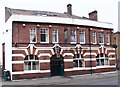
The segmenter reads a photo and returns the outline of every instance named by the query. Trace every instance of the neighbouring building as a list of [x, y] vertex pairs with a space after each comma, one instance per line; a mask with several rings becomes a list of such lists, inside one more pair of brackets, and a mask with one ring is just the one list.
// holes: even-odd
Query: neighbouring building
[[72, 14], [72, 5], [68, 3], [67, 8], [67, 12], [63, 13], [62, 13], [43, 11], [30, 10], [14, 9], [6, 7], [5, 10], [5, 21], [6, 37], [4, 42], [2, 46], [3, 46], [3, 68], [10, 71], [11, 73], [11, 80], [16, 79], [31, 78], [35, 77], [56, 76], [65, 76], [69, 75], [95, 73], [114, 71], [115, 69], [116, 58], [115, 57], [115, 50], [112, 46], [113, 42], [111, 38], [113, 37], [113, 25], [110, 23], [103, 22], [99, 22], [97, 16], [97, 11], [92, 11], [94, 12], [89, 13], [89, 18], [76, 16]]
[[120, 67], [120, 32], [118, 31], [119, 32], [115, 32], [114, 35], [114, 44], [118, 45], [117, 46], [116, 51], [116, 58], [117, 56], [116, 61], [118, 64], [119, 69]]

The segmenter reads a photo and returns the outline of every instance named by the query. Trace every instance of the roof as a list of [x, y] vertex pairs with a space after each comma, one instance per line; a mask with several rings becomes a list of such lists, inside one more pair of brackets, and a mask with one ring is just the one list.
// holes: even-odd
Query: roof
[[95, 27], [104, 28], [113, 29], [113, 27], [112, 23], [101, 22], [89, 19], [89, 18], [83, 16], [83, 17], [78, 16], [71, 14], [73, 15], [71, 15], [67, 13], [63, 13], [53, 12], [45, 11], [31, 10], [15, 9], [10, 8], [6, 7], [5, 8], [5, 21], [6, 23], [8, 19], [9, 19], [11, 15], [14, 15], [14, 19], [15, 17], [14, 21], [21, 21], [32, 22], [36, 22], [51, 23], [56, 23], [65, 24], [80, 25], [84, 26]]
[[65, 12], [63, 13], [53, 12], [45, 11], [31, 10], [15, 9], [10, 8], [6, 7], [5, 7], [6, 14], [5, 15], [5, 20], [6, 22], [8, 18], [9, 20], [9, 17], [13, 14], [26, 15], [30, 15], [43, 16], [57, 17], [69, 18], [80, 19], [82, 18], [85, 19], [83, 18], [88, 19], [85, 17], [81, 17], [74, 15], [69, 15], [69, 14]]

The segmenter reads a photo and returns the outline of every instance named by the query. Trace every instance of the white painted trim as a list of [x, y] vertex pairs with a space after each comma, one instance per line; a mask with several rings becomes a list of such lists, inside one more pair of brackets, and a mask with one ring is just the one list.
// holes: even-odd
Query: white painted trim
[[116, 60], [116, 58], [109, 58], [109, 60]]
[[28, 56], [29, 54], [29, 53], [27, 49], [25, 49], [25, 52]]
[[[86, 53], [82, 56], [90, 55], [90, 53]], [[91, 55], [93, 55], [97, 56], [97, 54], [95, 53], [91, 53]]]
[[[64, 71], [68, 71], [81, 70], [90, 70], [91, 69], [91, 67], [80, 67], [76, 68], [77, 67], [74, 68], [64, 69]], [[115, 68], [117, 66], [114, 65], [112, 66], [105, 66], [93, 67], [92, 68], [92, 69], [96, 69], [105, 68]]]
[[96, 61], [96, 58], [84, 58], [84, 61], [88, 61], [93, 60], [91, 61]]
[[63, 56], [64, 58], [67, 54], [67, 57], [69, 55], [70, 56], [74, 56], [74, 54], [72, 53], [64, 53]]
[[56, 54], [55, 53], [53, 49], [51, 49], [52, 55]]
[[30, 54], [33, 54], [33, 44], [30, 44]]
[[51, 57], [52, 56], [48, 53], [41, 53], [37, 56], [39, 57], [43, 56], [47, 56]]
[[115, 52], [110, 52], [108, 55], [108, 56], [113, 55], [115, 55]]
[[49, 73], [51, 71], [49, 70], [31, 70], [29, 71], [22, 71], [16, 72], [12, 72], [12, 75], [17, 74], [25, 74], [38, 73]]
[[12, 54], [12, 56], [16, 57], [20, 56], [24, 58], [25, 58], [25, 55], [23, 54]]
[[64, 49], [61, 49], [60, 54], [62, 54], [63, 50]]
[[73, 59], [64, 59], [64, 62], [73, 62]]
[[113, 30], [113, 24], [109, 23], [102, 22], [89, 20], [83, 19], [77, 19], [69, 18], [55, 17], [45, 16], [47, 17], [40, 16], [30, 15], [26, 15], [14, 14], [12, 15], [13, 19], [12, 21], [20, 21], [33, 22], [37, 22], [52, 23], [68, 24], [79, 25], [88, 26], [97, 27], [106, 28], [110, 28], [111, 29], [112, 28]]
[[23, 64], [25, 62], [23, 61], [12, 61], [12, 64]]
[[34, 55], [37, 55], [38, 51], [38, 49], [36, 49]]

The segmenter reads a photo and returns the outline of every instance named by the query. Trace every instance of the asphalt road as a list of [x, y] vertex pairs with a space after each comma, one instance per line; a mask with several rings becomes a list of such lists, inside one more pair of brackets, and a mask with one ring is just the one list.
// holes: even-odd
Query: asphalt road
[[[114, 85], [118, 85], [118, 73], [116, 72], [112, 73], [102, 74], [86, 75], [80, 75], [76, 76], [78, 75], [75, 76], [63, 77], [58, 76], [49, 78], [39, 78], [23, 80], [16, 80], [8, 82], [3, 81], [2, 84], [5, 85], [10, 85], [7, 87], [10, 87], [11, 84], [11, 87], [15, 87], [13, 86], [17, 85], [15, 86], [20, 85], [24, 85], [24, 87], [27, 87], [25, 86], [29, 85], [29, 87], [35, 87], [33, 86], [38, 87], [36, 86], [41, 87], [40, 85], [42, 85], [42, 87], [50, 87], [50, 85], [53, 85], [53, 86], [54, 87], [54, 85], [67, 85], [71, 86], [72, 85], [112, 85], [114, 87], [115, 87]], [[2, 86], [5, 87], [7, 86]]]

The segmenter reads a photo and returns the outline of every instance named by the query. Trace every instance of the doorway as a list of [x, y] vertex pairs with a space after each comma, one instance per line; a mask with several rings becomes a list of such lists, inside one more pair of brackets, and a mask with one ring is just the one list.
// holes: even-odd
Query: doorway
[[50, 72], [51, 76], [64, 76], [64, 63], [63, 59], [64, 59], [61, 54], [59, 58], [58, 59], [57, 55], [53, 55], [50, 60], [50, 66], [51, 74]]

